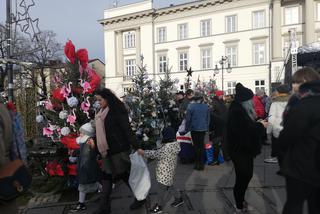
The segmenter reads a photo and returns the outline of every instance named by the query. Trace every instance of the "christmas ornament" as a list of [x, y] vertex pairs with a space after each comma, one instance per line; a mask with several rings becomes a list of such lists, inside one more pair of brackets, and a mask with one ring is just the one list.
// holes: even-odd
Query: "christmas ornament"
[[86, 114], [89, 119], [90, 119], [89, 114], [89, 112], [88, 112], [90, 108], [90, 104], [89, 97], [87, 97], [85, 101], [81, 103], [81, 107], [82, 111]]
[[70, 123], [70, 125], [74, 127], [74, 123], [76, 122], [76, 118], [77, 118], [75, 114], [75, 109], [73, 109], [72, 112], [72, 114], [68, 115], [67, 120], [68, 123]]
[[36, 118], [36, 122], [39, 123], [43, 122], [44, 121], [44, 117], [41, 115], [37, 115]]
[[143, 141], [145, 141], [145, 142], [149, 140], [149, 137], [145, 134], [143, 134]]
[[73, 96], [69, 98], [67, 98], [67, 102], [70, 107], [72, 108], [77, 106], [78, 104], [79, 103], [77, 98]]
[[68, 127], [63, 127], [61, 130], [61, 135], [65, 136], [70, 134], [70, 128]]
[[65, 119], [68, 117], [68, 112], [65, 110], [61, 111], [59, 114], [59, 118], [64, 120]]

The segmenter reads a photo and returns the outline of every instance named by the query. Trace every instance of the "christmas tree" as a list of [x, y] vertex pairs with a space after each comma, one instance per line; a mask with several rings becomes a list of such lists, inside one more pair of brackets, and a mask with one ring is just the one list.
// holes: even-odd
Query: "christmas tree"
[[[36, 119], [38, 123], [43, 125], [43, 135], [46, 137], [51, 138], [52, 142], [58, 146], [68, 148], [69, 150], [75, 150], [79, 148], [79, 146], [76, 142], [76, 138], [78, 137], [80, 126], [88, 122], [93, 119], [94, 105], [93, 93], [100, 85], [100, 78], [95, 71], [88, 67], [88, 53], [86, 49], [80, 49], [76, 51], [74, 46], [71, 41], [67, 41], [64, 51], [68, 61], [59, 74], [55, 74], [52, 81], [52, 90], [48, 99], [44, 101], [39, 110], [39, 114]], [[56, 169], [60, 167], [52, 163], [48, 163], [47, 170], [49, 174], [63, 176], [63, 174], [60, 169], [59, 172], [53, 172], [52, 167]]]
[[179, 113], [179, 109], [177, 107], [175, 100], [175, 94], [177, 91], [175, 84], [177, 80], [173, 81], [170, 76], [172, 70], [167, 67], [165, 70], [164, 74], [164, 78], [160, 78], [159, 86], [158, 99], [157, 98], [158, 108], [159, 118], [160, 118], [163, 125], [164, 126], [171, 126], [175, 129], [177, 130], [177, 129], [180, 124], [178, 117]]
[[142, 66], [137, 66], [138, 68], [136, 75], [132, 79], [134, 85], [133, 90], [130, 91], [125, 95], [124, 100], [130, 110], [131, 125], [132, 129], [136, 134], [138, 140], [142, 147], [147, 148], [154, 148], [155, 144], [159, 137], [160, 129], [160, 121], [158, 117], [157, 107], [156, 98], [157, 100], [155, 85], [152, 85], [150, 80], [146, 69], [146, 65]]

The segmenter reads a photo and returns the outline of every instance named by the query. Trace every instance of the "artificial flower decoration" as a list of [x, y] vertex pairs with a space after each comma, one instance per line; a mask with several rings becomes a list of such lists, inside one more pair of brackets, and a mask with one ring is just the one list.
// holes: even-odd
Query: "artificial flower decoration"
[[65, 98], [61, 92], [62, 90], [59, 88], [57, 88], [53, 90], [52, 93], [52, 97], [56, 100], [62, 102], [66, 99]]
[[75, 46], [73, 44], [71, 40], [70, 40], [66, 43], [64, 51], [66, 56], [71, 63], [74, 64], [75, 64], [76, 58]]
[[76, 55], [80, 62], [82, 68], [85, 69], [87, 68], [89, 59], [88, 58], [88, 53], [86, 49], [79, 49], [76, 53]]

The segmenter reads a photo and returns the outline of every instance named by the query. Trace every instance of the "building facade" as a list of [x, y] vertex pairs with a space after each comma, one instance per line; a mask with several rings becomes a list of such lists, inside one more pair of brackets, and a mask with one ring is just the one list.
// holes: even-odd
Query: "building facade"
[[[289, 0], [205, 0], [157, 9], [153, 8], [151, 0], [141, 2], [120, 7], [104, 10], [104, 19], [99, 21], [104, 27], [106, 74], [106, 86], [113, 90], [120, 96], [132, 86], [131, 77], [135, 74], [137, 67], [141, 65], [141, 55], [143, 55], [143, 64], [147, 66], [150, 78], [158, 80], [167, 68], [171, 69], [173, 79], [179, 79], [178, 88], [184, 91], [184, 84], [187, 73], [186, 69], [191, 67], [193, 71], [192, 82], [195, 83], [198, 79], [202, 81], [216, 80], [217, 86], [228, 94], [235, 94], [235, 83], [240, 82], [253, 90], [262, 89], [269, 93], [271, 89], [271, 83], [280, 82], [283, 78], [283, 65], [292, 41], [289, 31], [296, 33], [294, 39], [297, 46], [314, 42], [320, 38], [320, 1], [308, 0], [301, 1]], [[220, 64], [222, 57], [227, 57], [224, 66], [223, 73]], [[229, 63], [231, 69], [226, 69]]]

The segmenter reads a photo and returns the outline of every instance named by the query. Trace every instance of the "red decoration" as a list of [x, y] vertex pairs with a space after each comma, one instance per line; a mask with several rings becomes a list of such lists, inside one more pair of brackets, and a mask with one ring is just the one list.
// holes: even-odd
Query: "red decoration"
[[80, 87], [72, 87], [72, 92], [76, 94], [81, 94], [83, 89]]
[[101, 79], [99, 75], [94, 70], [90, 69], [89, 74], [90, 83], [91, 89], [88, 90], [88, 93], [93, 93], [96, 89], [100, 87]]
[[73, 133], [71, 134], [70, 134], [61, 138], [60, 140], [62, 144], [63, 144], [69, 149], [75, 150], [80, 148], [80, 146], [76, 143], [76, 139], [78, 136], [79, 135]]
[[52, 97], [56, 100], [62, 102], [65, 100], [65, 96], [64, 98], [63, 94], [61, 94], [61, 89], [59, 88], [57, 88], [53, 90], [52, 93]]
[[67, 166], [68, 170], [68, 174], [71, 175], [72, 175], [76, 176], [77, 174], [77, 164], [70, 164], [68, 165]]
[[88, 53], [86, 49], [79, 49], [76, 53], [77, 58], [78, 58], [83, 69], [87, 68], [89, 59], [88, 58]]
[[7, 109], [11, 111], [16, 112], [16, 107], [12, 102], [8, 102], [7, 105]]
[[72, 64], [74, 64], [76, 59], [75, 47], [70, 39], [66, 44], [65, 47], [64, 51], [66, 56]]
[[48, 162], [45, 168], [47, 172], [50, 176], [64, 176], [64, 172], [63, 172], [61, 164], [59, 164], [55, 161], [50, 161], [52, 162]]
[[219, 97], [224, 95], [224, 92], [219, 90], [215, 92], [215, 96]]

